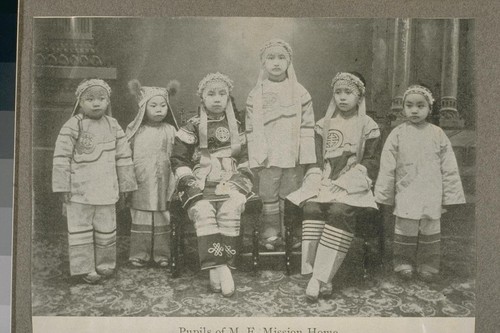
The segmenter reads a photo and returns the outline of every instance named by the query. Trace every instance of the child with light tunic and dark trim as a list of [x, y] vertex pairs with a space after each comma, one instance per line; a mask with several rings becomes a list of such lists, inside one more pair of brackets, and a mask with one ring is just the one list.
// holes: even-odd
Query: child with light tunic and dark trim
[[394, 128], [386, 140], [381, 157], [380, 169], [375, 188], [376, 201], [383, 205], [394, 206], [394, 214], [396, 218], [393, 250], [394, 254], [394, 270], [402, 279], [411, 279], [416, 270], [420, 279], [430, 282], [438, 277], [440, 265], [440, 221], [443, 205], [454, 205], [466, 203], [456, 159], [450, 141], [442, 129], [426, 121], [434, 102], [430, 89], [421, 85], [412, 85], [405, 91], [403, 98], [404, 113], [407, 118], [406, 122]]
[[378, 171], [378, 159], [377, 150], [380, 140], [380, 132], [377, 123], [366, 114], [365, 98], [366, 91], [364, 78], [357, 72], [340, 72], [332, 80], [333, 95], [325, 116], [316, 123], [315, 131], [316, 153], [319, 161], [307, 169], [301, 188], [287, 196], [290, 201], [303, 207], [302, 240], [302, 274], [312, 274], [306, 290], [306, 295], [309, 300], [316, 301], [320, 295], [330, 294], [332, 289], [332, 280], [344, 260], [353, 240], [356, 223], [360, 216], [368, 216], [376, 212], [377, 207], [372, 190], [372, 185]]
[[72, 116], [62, 127], [56, 142], [53, 160], [52, 185], [53, 191], [61, 194], [64, 202], [67, 219], [68, 231], [70, 275], [83, 275], [83, 280], [88, 283], [97, 283], [101, 278], [113, 275], [116, 265], [116, 216], [115, 205], [119, 198], [119, 194], [136, 190], [137, 186], [130, 147], [124, 132], [116, 120], [111, 117], [110, 95], [111, 89], [107, 83], [99, 79], [92, 79], [81, 82], [76, 91], [76, 101]]

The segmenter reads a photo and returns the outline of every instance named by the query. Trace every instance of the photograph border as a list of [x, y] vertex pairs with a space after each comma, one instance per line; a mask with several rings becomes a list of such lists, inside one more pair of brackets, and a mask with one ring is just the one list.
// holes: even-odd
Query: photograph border
[[[32, 117], [31, 93], [32, 73], [31, 65], [33, 34], [33, 17], [38, 16], [249, 16], [272, 17], [361, 17], [365, 18], [380, 17], [454, 18], [476, 18], [476, 54], [475, 69], [477, 84], [477, 110], [489, 110], [489, 112], [477, 112], [477, 157], [476, 161], [477, 189], [476, 221], [477, 269], [476, 332], [492, 332], [500, 326], [499, 306], [495, 300], [500, 299], [500, 276], [497, 244], [500, 237], [498, 199], [500, 195], [500, 182], [496, 175], [500, 174], [499, 148], [496, 144], [499, 132], [500, 117], [496, 109], [500, 91], [495, 83], [500, 73], [500, 67], [494, 64], [500, 53], [500, 43], [495, 44], [500, 28], [500, 18], [494, 16], [500, 12], [500, 5], [492, 1], [479, 1], [474, 3], [467, 1], [447, 1], [436, 3], [430, 1], [405, 3], [397, 1], [372, 2], [368, 1], [339, 1], [333, 4], [329, 1], [303, 1], [299, 2], [275, 1], [216, 1], [204, 3], [193, 1], [150, 1], [146, 3], [139, 1], [123, 1], [109, 0], [104, 3], [92, 0], [80, 4], [75, 1], [27, 0], [20, 3], [19, 22], [18, 65], [16, 96], [16, 131], [14, 219], [12, 332], [30, 332], [32, 323], [31, 310], [31, 254], [30, 249], [32, 225], [31, 143]], [[373, 332], [379, 331], [371, 324], [379, 320], [369, 318], [370, 328]], [[312, 318], [319, 323], [325, 319]], [[339, 329], [339, 333], [352, 332]], [[235, 317], [234, 321], [246, 321]], [[160, 318], [158, 323], [165, 323]]]

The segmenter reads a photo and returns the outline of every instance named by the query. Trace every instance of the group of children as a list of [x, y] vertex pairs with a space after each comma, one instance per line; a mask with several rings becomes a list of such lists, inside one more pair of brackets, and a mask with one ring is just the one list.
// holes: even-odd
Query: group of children
[[332, 81], [333, 96], [324, 117], [315, 123], [311, 96], [297, 80], [292, 63], [292, 48], [284, 40], [272, 39], [260, 51], [261, 68], [257, 83], [248, 96], [244, 129], [233, 107], [231, 96], [233, 81], [222, 73], [210, 73], [200, 81], [197, 93], [200, 98], [199, 113], [179, 129], [168, 100], [178, 87], [143, 87], [136, 79], [128, 84], [138, 103], [138, 114], [124, 132], [111, 115], [110, 99], [111, 89], [104, 81], [97, 79], [86, 80], [77, 87], [74, 113], [60, 131], [55, 147], [53, 167], [53, 191], [61, 194], [67, 214], [70, 268], [71, 275], [81, 275], [88, 284], [113, 275], [116, 265], [116, 231], [115, 204], [121, 196], [126, 198], [131, 211], [130, 264], [140, 268], [153, 261], [161, 267], [169, 266], [170, 203], [175, 192], [196, 229], [201, 269], [209, 270], [210, 288], [228, 297], [236, 291], [231, 272], [239, 249], [240, 221], [247, 200], [256, 192], [262, 201], [261, 245], [271, 251], [281, 244], [284, 203], [286, 199], [303, 208], [304, 216], [301, 238], [296, 247], [302, 246], [302, 274], [312, 274], [305, 295], [314, 302], [322, 292], [331, 291], [331, 281], [343, 261], [354, 237], [354, 226], [358, 216], [370, 213], [385, 205], [393, 206], [396, 219], [394, 242], [394, 270], [405, 279], [411, 278], [416, 271], [423, 280], [432, 280], [439, 271], [440, 249], [440, 220], [442, 205], [460, 204], [465, 202], [457, 165], [450, 142], [442, 130], [426, 121], [434, 101], [431, 92], [423, 86], [410, 86], [404, 95], [404, 112], [408, 120], [394, 129], [387, 139], [379, 162], [380, 131], [376, 123], [365, 112], [366, 85], [363, 76], [354, 72], [339, 72]]

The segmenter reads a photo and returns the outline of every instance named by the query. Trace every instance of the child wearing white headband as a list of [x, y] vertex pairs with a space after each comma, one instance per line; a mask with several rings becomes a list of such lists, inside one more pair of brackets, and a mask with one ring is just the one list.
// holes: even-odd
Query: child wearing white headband
[[248, 140], [249, 158], [250, 167], [257, 169], [259, 180], [259, 195], [263, 201], [263, 214], [262, 229], [260, 233], [262, 245], [269, 250], [273, 250], [281, 243], [280, 234], [282, 227], [284, 200], [288, 194], [300, 187], [303, 176], [303, 170], [305, 165], [316, 162], [314, 146], [314, 115], [311, 97], [308, 92], [297, 80], [292, 62], [292, 50], [289, 44], [280, 39], [270, 39], [260, 51], [261, 68], [257, 84], [248, 96], [247, 105], [246, 131]]
[[393, 129], [386, 141], [381, 157], [380, 169], [375, 188], [376, 202], [385, 205], [394, 206], [394, 214], [396, 218], [393, 250], [394, 254], [394, 270], [402, 279], [411, 279], [416, 271], [423, 281], [433, 281], [439, 272], [440, 260], [440, 221], [443, 205], [452, 205], [466, 203], [456, 160], [450, 141], [442, 129], [426, 121], [427, 117], [431, 111], [434, 99], [429, 89], [420, 85], [412, 85], [405, 91], [403, 99], [403, 111], [407, 121]]
[[247, 198], [251, 196], [253, 176], [249, 168], [245, 134], [240, 123], [236, 118], [232, 104], [230, 94], [234, 84], [226, 75], [219, 73], [210, 73], [199, 82], [198, 95], [201, 100], [198, 116], [191, 118], [177, 133], [170, 163], [178, 180], [178, 190], [183, 206], [187, 210], [189, 218], [194, 222], [198, 241], [198, 251], [202, 270], [209, 270], [210, 286], [213, 292], [220, 292], [226, 297], [233, 295], [235, 288], [231, 270], [235, 268], [235, 262], [239, 249], [238, 239], [240, 232], [240, 220]]
[[316, 155], [319, 161], [307, 169], [301, 188], [287, 197], [294, 204], [303, 206], [302, 239], [302, 274], [312, 274], [306, 289], [306, 298], [315, 302], [321, 294], [326, 295], [331, 293], [332, 287], [331, 282], [345, 258], [354, 237], [355, 224], [359, 216], [373, 214], [377, 208], [371, 186], [378, 170], [377, 148], [380, 141], [380, 132], [377, 123], [366, 114], [365, 97], [365, 85], [363, 77], [357, 73], [340, 72], [332, 80], [333, 95], [325, 117], [318, 121], [315, 128]]

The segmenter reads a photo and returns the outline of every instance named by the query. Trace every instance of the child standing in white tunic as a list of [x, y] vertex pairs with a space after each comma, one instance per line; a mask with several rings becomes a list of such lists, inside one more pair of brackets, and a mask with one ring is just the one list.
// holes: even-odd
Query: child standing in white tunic
[[434, 100], [430, 91], [423, 86], [413, 85], [408, 88], [403, 96], [404, 110], [407, 121], [394, 129], [387, 138], [381, 157], [380, 169], [375, 188], [376, 201], [381, 204], [394, 206], [394, 212], [396, 216], [394, 242], [394, 270], [405, 280], [413, 277], [415, 267], [421, 279], [427, 281], [433, 280], [439, 271], [440, 259], [440, 219], [443, 205], [464, 204], [465, 200], [457, 163], [450, 141], [442, 129], [426, 121]]
[[260, 235], [262, 245], [268, 250], [275, 250], [281, 243], [280, 235], [282, 228], [284, 201], [287, 195], [301, 187], [305, 166], [316, 162], [314, 136], [314, 115], [311, 97], [308, 92], [297, 80], [292, 62], [292, 50], [289, 44], [280, 39], [270, 39], [260, 51], [260, 58], [262, 65], [257, 83], [247, 98], [246, 129], [248, 143], [249, 165], [259, 177], [259, 195], [263, 202], [263, 216]]

